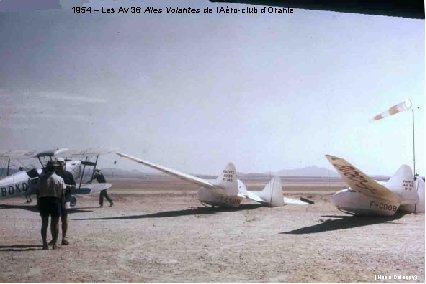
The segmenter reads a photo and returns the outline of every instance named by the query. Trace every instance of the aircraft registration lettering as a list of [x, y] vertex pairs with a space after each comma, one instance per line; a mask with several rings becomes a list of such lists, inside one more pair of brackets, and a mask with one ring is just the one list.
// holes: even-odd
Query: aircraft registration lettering
[[233, 177], [235, 173], [234, 171], [230, 170], [223, 170], [223, 181], [228, 182], [233, 182]]
[[230, 182], [234, 181], [233, 180], [233, 176], [228, 174], [224, 174], [223, 179], [223, 181]]
[[393, 212], [396, 212], [398, 208], [397, 206], [384, 203], [380, 202], [378, 202], [373, 200], [371, 201], [370, 202], [370, 208], [374, 208], [373, 207], [381, 210], [385, 210]]
[[227, 196], [220, 196], [220, 201], [224, 203], [235, 205], [238, 205], [240, 203], [240, 199], [238, 198], [231, 197]]
[[411, 180], [403, 180], [403, 186], [404, 190], [409, 191], [411, 191], [414, 187], [414, 182]]
[[28, 188], [28, 184], [24, 182], [23, 182], [20, 187], [20, 184], [11, 185], [7, 187], [1, 187], [0, 190], [0, 194], [2, 197], [18, 194], [22, 192], [27, 192]]

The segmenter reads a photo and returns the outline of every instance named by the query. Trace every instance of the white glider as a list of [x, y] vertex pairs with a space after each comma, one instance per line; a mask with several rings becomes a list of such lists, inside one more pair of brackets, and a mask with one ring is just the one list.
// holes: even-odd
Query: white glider
[[424, 197], [425, 183], [423, 179], [419, 177], [415, 179], [410, 167], [406, 165], [402, 165], [392, 177], [386, 183], [380, 183], [374, 180], [343, 159], [336, 156], [326, 155], [327, 159], [336, 169], [344, 180], [350, 187], [336, 192], [333, 196], [333, 202], [339, 210], [357, 215], [380, 215], [391, 216], [395, 214], [398, 209], [410, 213], [424, 213], [425, 209], [425, 201]]
[[309, 203], [299, 200], [282, 197], [282, 187], [279, 177], [274, 177], [265, 187], [262, 191], [248, 191], [242, 181], [236, 178], [236, 169], [233, 163], [229, 163], [215, 181], [209, 181], [169, 168], [144, 160], [122, 153], [117, 153], [117, 155], [158, 170], [165, 173], [195, 184], [201, 186], [198, 192], [198, 197], [201, 203], [213, 206], [234, 207], [240, 206], [241, 201], [245, 198], [253, 200], [269, 206], [282, 206], [288, 204], [307, 204]]

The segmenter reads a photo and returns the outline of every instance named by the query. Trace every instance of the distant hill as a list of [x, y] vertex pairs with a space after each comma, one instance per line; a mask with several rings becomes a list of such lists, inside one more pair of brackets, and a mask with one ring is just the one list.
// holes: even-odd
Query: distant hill
[[308, 167], [292, 169], [284, 169], [277, 172], [275, 173], [281, 176], [309, 176], [328, 177], [338, 177], [339, 175], [336, 171], [330, 170], [326, 168], [322, 168], [315, 166], [310, 166]]

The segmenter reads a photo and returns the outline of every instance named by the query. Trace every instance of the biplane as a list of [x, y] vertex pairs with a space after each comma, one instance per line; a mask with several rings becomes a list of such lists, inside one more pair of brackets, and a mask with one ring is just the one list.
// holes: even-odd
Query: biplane
[[[99, 156], [112, 152], [109, 150], [92, 148], [81, 150], [75, 150], [65, 148], [43, 151], [40, 152], [21, 150], [6, 151], [0, 152], [0, 159], [6, 160], [7, 166], [4, 170], [6, 175], [0, 181], [0, 199], [8, 198], [24, 195], [28, 203], [31, 202], [31, 195], [35, 193], [37, 186], [38, 179], [48, 161], [58, 160], [60, 158], [64, 159], [65, 163], [65, 170], [71, 172], [76, 182], [76, 186], [71, 189], [71, 198], [69, 202], [70, 207], [75, 207], [77, 202], [76, 195], [85, 194], [92, 194], [110, 188], [112, 185], [108, 183], [90, 183], [93, 179], [95, 170], [97, 168]], [[38, 160], [40, 167], [19, 167], [18, 169], [11, 167], [12, 161], [33, 160]]]

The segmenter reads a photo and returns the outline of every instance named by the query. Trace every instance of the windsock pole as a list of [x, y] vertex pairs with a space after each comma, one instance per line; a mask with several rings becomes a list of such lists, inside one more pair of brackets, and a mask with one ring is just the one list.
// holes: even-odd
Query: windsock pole
[[413, 163], [414, 179], [416, 179], [416, 171], [415, 154], [415, 121], [414, 110], [413, 108], [411, 109], [412, 113], [412, 137], [413, 155]]

